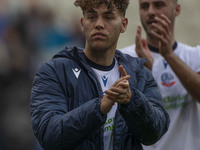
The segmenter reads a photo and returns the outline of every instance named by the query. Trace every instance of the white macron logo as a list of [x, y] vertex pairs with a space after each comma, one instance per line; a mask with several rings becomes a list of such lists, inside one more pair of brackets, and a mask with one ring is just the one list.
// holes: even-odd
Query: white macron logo
[[78, 80], [79, 74], [80, 76], [81, 68], [80, 70], [76, 68], [74, 69], [72, 69], [74, 74]]

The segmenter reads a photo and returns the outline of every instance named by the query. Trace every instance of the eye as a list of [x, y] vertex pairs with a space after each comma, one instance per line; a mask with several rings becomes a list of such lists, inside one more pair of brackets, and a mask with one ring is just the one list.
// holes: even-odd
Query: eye
[[88, 16], [88, 19], [93, 20], [96, 18], [94, 16], [90, 16], [89, 18]]
[[106, 16], [105, 19], [110, 20], [114, 18], [111, 16]]
[[89, 15], [88, 14], [87, 19], [91, 20], [95, 20], [96, 18], [96, 16], [94, 15]]
[[164, 6], [165, 4], [162, 2], [158, 2], [153, 5], [157, 8], [160, 8]]
[[140, 9], [147, 10], [149, 8], [149, 4], [147, 3], [143, 3], [140, 5]]
[[96, 18], [93, 16], [89, 17], [88, 19], [92, 20]]

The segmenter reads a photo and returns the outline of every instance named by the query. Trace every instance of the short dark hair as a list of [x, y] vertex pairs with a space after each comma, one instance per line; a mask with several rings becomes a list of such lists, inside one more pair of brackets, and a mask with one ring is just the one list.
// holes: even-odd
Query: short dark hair
[[87, 10], [94, 8], [98, 8], [100, 6], [104, 4], [108, 6], [108, 9], [113, 9], [114, 5], [125, 17], [126, 9], [127, 9], [129, 4], [129, 0], [76, 0], [74, 3], [75, 6], [77, 7], [81, 7], [82, 11]]

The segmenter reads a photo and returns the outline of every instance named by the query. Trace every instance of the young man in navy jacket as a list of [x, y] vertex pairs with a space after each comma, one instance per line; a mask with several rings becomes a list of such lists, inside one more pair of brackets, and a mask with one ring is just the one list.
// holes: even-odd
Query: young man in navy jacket
[[31, 115], [33, 128], [34, 132], [40, 143], [45, 150], [122, 150], [142, 150], [142, 144], [150, 145], [158, 141], [167, 130], [169, 125], [169, 117], [163, 106], [161, 95], [154, 79], [150, 71], [144, 67], [145, 60], [140, 58], [134, 58], [128, 55], [122, 53], [116, 49], [119, 35], [125, 31], [129, 20], [124, 16], [130, 0], [117, 0], [113, 1], [105, 0], [76, 0], [75, 5], [81, 7], [83, 14], [81, 21], [82, 29], [86, 37], [86, 45], [84, 49], [76, 48], [78, 47], [67, 48], [54, 56], [52, 60], [40, 66], [34, 80], [31, 97]]

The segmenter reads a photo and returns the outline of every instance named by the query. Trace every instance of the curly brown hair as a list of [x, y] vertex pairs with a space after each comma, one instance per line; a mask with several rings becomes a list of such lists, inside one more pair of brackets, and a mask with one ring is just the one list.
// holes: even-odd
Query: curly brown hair
[[115, 5], [115, 7], [125, 16], [126, 10], [127, 9], [129, 4], [129, 0], [76, 0], [74, 3], [75, 6], [77, 7], [81, 7], [81, 8], [83, 11], [86, 10], [94, 8], [98, 8], [100, 6], [104, 4], [108, 6], [108, 9], [113, 9]]

